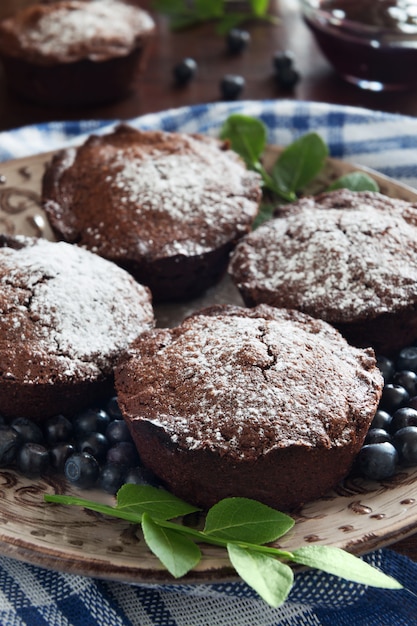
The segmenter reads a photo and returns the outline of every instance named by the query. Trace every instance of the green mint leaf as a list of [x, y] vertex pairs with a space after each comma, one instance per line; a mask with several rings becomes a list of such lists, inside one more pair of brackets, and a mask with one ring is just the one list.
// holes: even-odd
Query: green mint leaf
[[258, 17], [262, 17], [266, 15], [269, 4], [269, 0], [250, 0], [250, 5], [252, 9], [253, 14]]
[[201, 559], [201, 552], [198, 546], [186, 536], [171, 529], [161, 527], [148, 515], [144, 512], [142, 520], [142, 529], [145, 541], [150, 550], [161, 562], [171, 574], [176, 578], [183, 576], [197, 565]]
[[266, 146], [267, 136], [267, 130], [265, 125], [259, 120], [252, 117], [239, 114], [232, 114], [225, 121], [220, 131], [220, 137], [224, 140], [228, 140], [233, 150], [238, 153], [250, 168], [258, 169], [260, 165], [259, 160]]
[[201, 20], [208, 20], [217, 18], [223, 16], [224, 12], [224, 0], [194, 0], [194, 9], [197, 14]]
[[110, 506], [74, 496], [70, 496], [50, 494], [44, 494], [44, 500], [51, 503], [67, 505], [73, 505], [78, 506], [106, 515], [123, 519], [132, 523], [141, 523], [142, 514], [130, 511], [120, 511], [115, 507]]
[[367, 174], [359, 171], [355, 171], [342, 176], [333, 182], [325, 191], [331, 191], [344, 188], [353, 191], [372, 191], [379, 192], [379, 186], [375, 180]]
[[318, 134], [314, 133], [308, 133], [298, 139], [285, 148], [278, 158], [273, 167], [271, 174], [274, 181], [278, 187], [288, 192], [295, 192], [299, 191], [309, 183], [320, 171], [323, 167], [328, 154], [328, 148]]
[[260, 226], [264, 222], [272, 218], [276, 204], [261, 202], [259, 210], [257, 215], [252, 225], [252, 230], [254, 230]]
[[361, 584], [390, 589], [401, 589], [402, 585], [393, 578], [387, 575], [363, 561], [359, 558], [339, 548], [315, 545], [300, 548], [292, 551], [292, 560], [297, 563], [309, 566], [354, 582]]
[[190, 15], [180, 15], [172, 16], [170, 19], [170, 26], [173, 31], [184, 29], [197, 25], [201, 21], [194, 16]]
[[251, 543], [261, 545], [273, 541], [287, 533], [294, 526], [294, 520], [290, 517], [257, 501], [246, 498], [235, 497], [223, 499], [212, 507], [207, 514], [204, 530], [204, 534], [208, 536], [212, 535], [227, 540]]
[[234, 544], [228, 544], [227, 548], [230, 560], [238, 575], [263, 598], [267, 603], [273, 607], [278, 607], [285, 601], [291, 589], [293, 582], [293, 571], [289, 566], [268, 555], [258, 553], [249, 549], [240, 547]]
[[132, 512], [140, 516], [145, 512], [154, 518], [162, 520], [166, 520], [186, 515], [199, 510], [199, 509], [183, 501], [172, 494], [162, 489], [145, 485], [124, 484], [117, 493], [117, 510]]
[[248, 14], [246, 13], [234, 12], [225, 14], [218, 22], [216, 28], [217, 34], [222, 35], [226, 35], [231, 29], [236, 27], [244, 22], [248, 20]]
[[190, 13], [190, 9], [184, 0], [154, 0], [153, 7], [156, 11], [170, 15], [173, 15], [181, 13]]

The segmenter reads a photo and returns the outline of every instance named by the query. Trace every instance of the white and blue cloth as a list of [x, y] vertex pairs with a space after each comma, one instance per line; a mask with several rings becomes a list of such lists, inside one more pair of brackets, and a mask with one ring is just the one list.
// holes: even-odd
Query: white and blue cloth
[[[401, 582], [406, 589], [398, 591], [381, 590], [357, 585], [323, 573], [310, 570], [296, 573], [294, 586], [286, 603], [276, 610], [268, 606], [243, 582], [190, 585], [131, 585], [48, 570], [0, 555], [0, 626], [292, 626], [417, 626], [417, 564], [389, 549], [382, 549], [365, 556], [366, 560]], [[389, 114], [350, 107], [295, 101], [277, 101], [204, 104], [144, 116], [127, 121], [136, 128], [217, 134], [221, 124], [231, 113], [236, 112], [258, 117], [267, 125], [270, 143], [286, 145], [306, 132], [317, 131], [327, 144], [332, 156], [370, 167], [409, 185], [417, 188], [417, 118]], [[76, 122], [50, 122], [0, 133], [0, 161], [27, 156], [82, 142], [88, 134], [108, 132], [116, 122], [87, 120]]]

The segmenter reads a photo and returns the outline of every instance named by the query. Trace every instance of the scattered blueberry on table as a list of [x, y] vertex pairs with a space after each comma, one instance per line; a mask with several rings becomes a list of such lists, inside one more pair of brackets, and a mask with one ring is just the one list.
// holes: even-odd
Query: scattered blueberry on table
[[295, 86], [300, 81], [300, 74], [295, 65], [295, 56], [291, 50], [280, 50], [275, 53], [273, 57], [273, 65], [275, 77], [277, 82], [280, 87], [289, 89]]
[[247, 48], [250, 43], [251, 39], [249, 32], [245, 30], [237, 28], [233, 28], [227, 33], [226, 40], [227, 49], [229, 53], [234, 54], [238, 54], [242, 52]]
[[183, 59], [178, 63], [174, 66], [173, 71], [175, 82], [179, 85], [185, 85], [189, 83], [194, 77], [197, 71], [198, 67], [197, 62], [192, 58], [188, 57]]
[[245, 86], [245, 80], [242, 76], [238, 75], [231, 74], [227, 74], [221, 79], [220, 84], [220, 91], [221, 95], [224, 100], [234, 100], [240, 96]]

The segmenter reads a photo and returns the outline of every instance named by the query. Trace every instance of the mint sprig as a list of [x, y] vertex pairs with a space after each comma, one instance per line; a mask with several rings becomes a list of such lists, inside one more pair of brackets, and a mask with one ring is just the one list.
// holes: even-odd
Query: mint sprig
[[285, 601], [293, 585], [293, 571], [289, 563], [306, 565], [361, 584], [391, 589], [402, 589], [402, 584], [346, 551], [333, 547], [310, 545], [291, 551], [282, 550], [268, 545], [286, 534], [294, 525], [294, 520], [289, 516], [259, 502], [245, 498], [227, 498], [214, 505], [207, 513], [203, 531], [184, 524], [178, 518], [199, 510], [166, 491], [155, 487], [128, 484], [119, 489], [115, 506], [104, 505], [85, 499], [72, 496], [45, 494], [44, 498], [46, 502], [78, 506], [141, 525], [145, 541], [149, 549], [175, 578], [181, 578], [195, 567], [202, 557], [198, 543], [217, 545], [226, 549], [231, 563], [238, 575], [270, 605], [276, 607]]
[[[264, 123], [257, 118], [239, 114], [232, 114], [224, 122], [220, 131], [220, 138], [229, 142], [231, 148], [241, 156], [248, 168], [256, 171], [261, 175], [264, 189], [264, 197], [254, 228], [271, 217], [275, 206], [274, 202], [291, 202], [296, 201], [303, 191], [322, 171], [329, 153], [328, 147], [319, 135], [313, 132], [305, 134], [286, 147], [277, 158], [270, 171], [266, 170], [262, 163], [262, 157], [267, 145], [267, 129]], [[364, 172], [354, 171], [337, 179], [323, 191], [329, 191], [341, 188], [345, 188], [354, 191], [378, 191], [379, 187], [375, 180]]]
[[233, 3], [229, 0], [195, 0], [192, 2], [189, 0], [154, 0], [153, 4], [153, 8], [157, 11], [168, 16], [172, 30], [178, 30], [194, 26], [208, 21], [212, 21], [216, 23], [216, 29], [219, 34], [225, 34], [232, 28], [250, 20], [264, 20], [275, 24], [279, 20], [268, 13], [269, 0], [250, 0], [246, 2], [247, 8], [242, 11], [233, 11]]

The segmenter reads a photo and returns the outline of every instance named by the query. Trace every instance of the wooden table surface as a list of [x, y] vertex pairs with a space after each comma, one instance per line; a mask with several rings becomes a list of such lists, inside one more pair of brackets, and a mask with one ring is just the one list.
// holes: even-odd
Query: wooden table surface
[[[182, 32], [171, 32], [166, 18], [156, 14], [157, 33], [146, 70], [139, 80], [135, 92], [125, 100], [114, 104], [92, 108], [74, 109], [36, 106], [18, 99], [9, 93], [0, 67], [0, 131], [43, 121], [79, 119], [126, 119], [143, 114], [180, 106], [219, 101], [221, 99], [219, 85], [221, 78], [227, 73], [240, 74], [246, 79], [246, 85], [240, 99], [292, 99], [324, 102], [364, 107], [375, 110], [417, 116], [417, 92], [367, 92], [345, 82], [336, 75], [321, 53], [301, 17], [297, 0], [276, 0], [271, 2], [271, 12], [281, 19], [278, 25], [273, 25], [259, 22], [245, 25], [251, 34], [251, 44], [242, 54], [235, 56], [227, 54], [224, 37], [217, 34], [213, 24], [205, 24]], [[281, 89], [274, 78], [272, 60], [274, 52], [289, 49], [294, 53], [296, 65], [302, 78], [293, 89]], [[184, 57], [193, 57], [198, 64], [198, 72], [195, 78], [189, 85], [180, 88], [174, 85], [172, 67]], [[417, 534], [394, 544], [393, 548], [417, 561]], [[143, 8], [151, 9], [151, 2], [147, 0], [137, 1]]]

